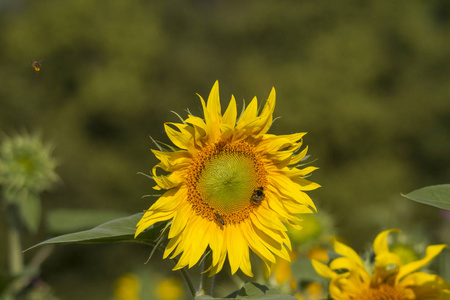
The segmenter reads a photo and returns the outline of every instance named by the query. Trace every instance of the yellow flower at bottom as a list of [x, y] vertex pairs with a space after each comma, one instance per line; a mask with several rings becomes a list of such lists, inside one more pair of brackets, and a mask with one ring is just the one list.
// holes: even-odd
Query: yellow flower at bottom
[[128, 273], [118, 278], [115, 284], [114, 295], [119, 300], [140, 300], [139, 294], [141, 287], [140, 281], [136, 274]]
[[183, 290], [181, 284], [181, 282], [176, 278], [169, 278], [161, 281], [158, 285], [157, 290], [156, 288], [157, 299], [162, 300], [174, 300], [181, 299], [181, 298], [183, 294]]
[[175, 300], [182, 299], [183, 295], [183, 289], [182, 284], [178, 278], [168, 278], [156, 280], [152, 277], [148, 278], [148, 273], [144, 272], [140, 272], [140, 275], [132, 273], [128, 273], [123, 275], [116, 280], [114, 290], [114, 299], [121, 300], [144, 300], [148, 299], [157, 300]]
[[364, 267], [363, 261], [353, 249], [337, 241], [334, 245], [335, 252], [342, 256], [333, 260], [327, 265], [313, 259], [312, 262], [315, 269], [321, 276], [331, 279], [329, 290], [330, 296], [335, 300], [419, 300], [423, 299], [432, 300], [450, 299], [450, 284], [445, 282], [440, 276], [416, 271], [427, 264], [444, 249], [447, 245], [432, 245], [427, 247], [425, 257], [409, 263], [403, 263], [400, 257], [389, 250], [387, 239], [389, 233], [396, 230], [388, 230], [380, 233], [376, 238], [373, 245], [375, 260], [373, 271], [369, 273]]
[[316, 282], [312, 282], [307, 285], [301, 292], [297, 292], [297, 293], [293, 295], [299, 300], [320, 300], [325, 299], [324, 289], [322, 285], [321, 284]]
[[[258, 115], [258, 102], [255, 97], [238, 118], [235, 99], [233, 95], [224, 115], [221, 111], [218, 82], [216, 81], [206, 102], [200, 97], [205, 119], [191, 115], [181, 123], [165, 123], [165, 132], [176, 147], [173, 151], [152, 151], [160, 161], [152, 170], [156, 190], [167, 190], [146, 212], [137, 225], [136, 236], [156, 222], [170, 221], [169, 239], [163, 258], [180, 256], [174, 270], [194, 266], [208, 249], [212, 251], [212, 262], [209, 269], [211, 275], [219, 273], [227, 257], [233, 274], [239, 269], [248, 276], [252, 276], [249, 249], [262, 259], [267, 276], [277, 256], [289, 260], [290, 242], [285, 223], [300, 229], [294, 222], [301, 220], [297, 214], [314, 212], [316, 208], [308, 195], [303, 192], [315, 189], [320, 186], [303, 178], [318, 168], [311, 166], [301, 169], [299, 164], [305, 157], [307, 148], [299, 152], [305, 132], [278, 136], [267, 133], [272, 123], [275, 104], [275, 89], [272, 90], [266, 103]], [[165, 175], [157, 175], [159, 169], [166, 171]]]

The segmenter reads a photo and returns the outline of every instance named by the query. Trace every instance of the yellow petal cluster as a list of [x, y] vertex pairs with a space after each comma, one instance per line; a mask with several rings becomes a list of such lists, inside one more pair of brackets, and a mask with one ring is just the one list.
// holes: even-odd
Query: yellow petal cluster
[[334, 251], [342, 256], [333, 260], [327, 265], [316, 260], [312, 260], [314, 268], [321, 276], [331, 279], [329, 290], [330, 296], [335, 300], [348, 300], [352, 299], [365, 300], [390, 299], [395, 300], [418, 300], [422, 299], [433, 300], [441, 300], [450, 299], [450, 284], [445, 282], [440, 276], [417, 271], [428, 263], [444, 249], [447, 245], [432, 245], [427, 247], [425, 257], [409, 263], [403, 263], [399, 256], [389, 251], [387, 240], [388, 233], [399, 230], [392, 229], [381, 232], [376, 238], [373, 244], [375, 259], [373, 270], [367, 271], [363, 261], [353, 249], [337, 241], [334, 242]]
[[[248, 276], [253, 276], [250, 260], [252, 253], [258, 255], [264, 262], [266, 273], [270, 272], [271, 265], [280, 257], [290, 261], [289, 252], [291, 245], [285, 224], [293, 224], [300, 219], [298, 214], [316, 211], [315, 205], [305, 191], [315, 190], [319, 185], [304, 178], [317, 168], [311, 166], [303, 168], [298, 164], [306, 157], [307, 148], [301, 151], [303, 133], [296, 133], [288, 135], [273, 135], [267, 133], [272, 124], [276, 98], [274, 88], [259, 114], [256, 96], [238, 117], [236, 102], [233, 95], [223, 115], [219, 97], [219, 85], [216, 81], [206, 102], [199, 95], [205, 117], [201, 118], [190, 114], [182, 123], [165, 123], [165, 130], [170, 140], [178, 148], [170, 152], [151, 150], [160, 162], [151, 169], [157, 190], [166, 190], [162, 196], [148, 209], [137, 225], [136, 236], [153, 224], [164, 221], [170, 221], [169, 240], [164, 253], [164, 258], [179, 258], [174, 270], [194, 266], [206, 251], [211, 250], [212, 254], [210, 275], [217, 274], [222, 268], [227, 258], [233, 274], [239, 269]], [[201, 181], [202, 176], [210, 176], [211, 171], [203, 172], [208, 164], [231, 160], [236, 156], [256, 168], [248, 173], [256, 175], [251, 184], [263, 186], [263, 197], [252, 202], [252, 193], [245, 197], [246, 189], [239, 190], [239, 197], [247, 199], [244, 204], [226, 209], [214, 205], [224, 197], [207, 202], [199, 182], [208, 182], [212, 180]], [[226, 167], [218, 166], [219, 170], [226, 172]], [[216, 156], [224, 158], [215, 160], [211, 158]]]

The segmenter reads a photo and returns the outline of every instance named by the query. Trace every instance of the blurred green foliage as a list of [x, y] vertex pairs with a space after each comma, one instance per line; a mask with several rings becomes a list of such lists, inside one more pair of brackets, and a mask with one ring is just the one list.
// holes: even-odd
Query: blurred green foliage
[[[44, 210], [55, 208], [109, 209], [136, 213], [150, 206], [149, 198], [140, 199], [142, 195], [151, 193], [152, 181], [135, 173], [149, 171], [156, 161], [149, 150], [152, 146], [148, 135], [167, 143], [162, 122], [178, 120], [171, 110], [183, 115], [186, 108], [200, 116], [201, 106], [195, 93], [207, 97], [214, 81], [219, 78], [223, 107], [233, 93], [238, 100], [266, 99], [272, 86], [277, 90], [276, 116], [283, 116], [273, 125], [272, 134], [308, 131], [305, 142], [320, 169], [310, 178], [324, 186], [311, 195], [320, 208], [324, 208], [335, 218], [338, 232], [357, 250], [368, 244], [379, 230], [394, 227], [423, 226], [436, 233], [442, 221], [437, 209], [410, 202], [399, 195], [424, 186], [448, 182], [450, 175], [450, 41], [450, 3], [444, 0], [360, 1], [240, 1], [198, 0], [194, 1], [50, 0], [25, 1], [3, 0], [0, 5], [0, 130], [7, 133], [23, 128], [32, 131], [39, 128], [56, 147], [54, 153], [61, 163], [56, 170], [64, 183], [42, 197]], [[116, 245], [87, 249], [80, 246], [59, 250], [43, 273], [63, 299], [78, 299], [89, 290], [93, 299], [106, 299], [112, 292], [106, 287], [130, 265], [145, 262], [148, 249]], [[78, 264], [69, 270], [57, 263], [57, 259], [77, 260]], [[128, 263], [110, 264], [121, 255], [131, 256]], [[37, 72], [30, 66], [33, 60], [42, 61], [41, 71]], [[106, 255], [107, 248], [116, 251]]]

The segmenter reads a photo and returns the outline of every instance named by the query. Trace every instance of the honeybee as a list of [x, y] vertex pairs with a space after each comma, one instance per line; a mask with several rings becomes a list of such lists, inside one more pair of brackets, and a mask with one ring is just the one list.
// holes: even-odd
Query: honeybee
[[217, 222], [221, 225], [221, 227], [225, 225], [225, 220], [224, 222], [223, 218], [220, 214], [216, 213], [215, 212], [215, 217]]
[[41, 66], [42, 66], [40, 61], [35, 60], [33, 61], [32, 61], [31, 65], [37, 73], [38, 72], [39, 72], [41, 68]]
[[264, 198], [264, 196], [263, 187], [257, 187], [253, 192], [251, 199], [252, 203], [257, 205], [258, 203], [259, 205]]

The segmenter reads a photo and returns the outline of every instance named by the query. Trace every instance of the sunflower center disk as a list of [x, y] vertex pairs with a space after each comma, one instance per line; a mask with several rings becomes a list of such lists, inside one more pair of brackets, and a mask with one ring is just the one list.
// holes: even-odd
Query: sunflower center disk
[[225, 154], [213, 159], [206, 164], [198, 183], [198, 189], [202, 197], [202, 200], [221, 214], [230, 214], [240, 211], [249, 205], [251, 197], [256, 186], [257, 180], [257, 176], [254, 164], [252, 160], [244, 156], [237, 154]]
[[258, 207], [265, 198], [264, 193], [264, 188], [267, 184], [267, 174], [260, 154], [256, 153], [251, 145], [246, 142], [231, 143], [222, 142], [206, 146], [194, 159], [187, 176], [188, 200], [198, 215], [216, 223], [220, 227], [234, 223], [239, 223], [247, 218], [252, 211]]

